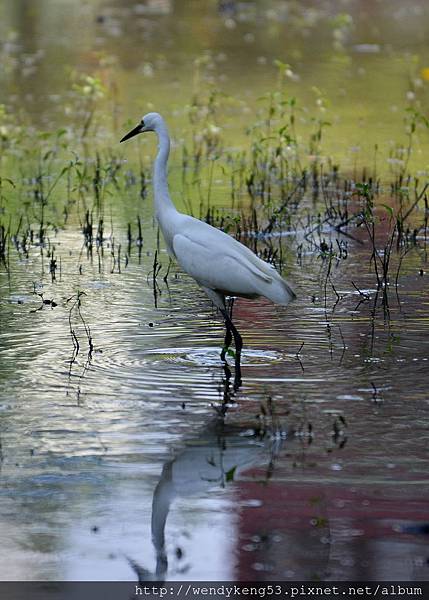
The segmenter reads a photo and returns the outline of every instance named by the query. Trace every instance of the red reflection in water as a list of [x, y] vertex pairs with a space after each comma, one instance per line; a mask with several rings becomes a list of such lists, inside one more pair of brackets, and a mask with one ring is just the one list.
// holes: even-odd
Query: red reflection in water
[[[427, 518], [429, 495], [417, 494], [413, 486], [401, 488], [394, 486], [344, 485], [340, 483], [315, 483], [277, 482], [261, 483], [245, 481], [237, 483], [237, 500], [240, 506], [238, 528], [236, 578], [240, 580], [372, 580], [376, 579], [403, 580], [424, 579], [428, 570], [424, 535], [413, 535], [406, 533], [407, 523], [422, 524]], [[248, 478], [258, 474], [254, 471], [247, 471]]]

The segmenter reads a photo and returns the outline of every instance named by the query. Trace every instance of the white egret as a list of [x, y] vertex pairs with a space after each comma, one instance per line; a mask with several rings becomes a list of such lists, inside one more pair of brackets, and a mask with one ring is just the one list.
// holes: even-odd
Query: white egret
[[242, 346], [242, 338], [233, 323], [225, 302], [226, 296], [250, 298], [265, 297], [277, 304], [286, 305], [296, 297], [290, 284], [282, 278], [273, 266], [260, 259], [252, 251], [229, 235], [202, 221], [178, 211], [170, 198], [167, 177], [167, 164], [170, 148], [170, 137], [165, 123], [160, 114], [152, 112], [145, 115], [137, 126], [119, 141], [123, 142], [141, 133], [152, 131], [158, 135], [158, 151], [154, 165], [153, 177], [155, 212], [158, 223], [163, 235], [169, 255], [177, 261], [183, 270], [191, 276], [220, 310], [225, 320], [226, 328], [225, 346], [220, 357], [225, 360], [225, 350], [231, 342], [233, 334], [236, 350], [235, 356], [236, 382], [240, 383], [240, 362]]

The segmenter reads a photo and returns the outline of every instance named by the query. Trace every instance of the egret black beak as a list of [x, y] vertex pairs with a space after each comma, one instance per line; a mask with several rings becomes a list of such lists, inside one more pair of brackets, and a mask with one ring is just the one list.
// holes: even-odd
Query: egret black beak
[[121, 143], [129, 139], [142, 132], [144, 125], [145, 124], [141, 123], [138, 125], [123, 137], [120, 141], [120, 143]]

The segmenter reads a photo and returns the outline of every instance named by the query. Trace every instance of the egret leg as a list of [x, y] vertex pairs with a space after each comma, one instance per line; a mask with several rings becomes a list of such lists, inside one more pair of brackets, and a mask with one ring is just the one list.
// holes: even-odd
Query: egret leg
[[230, 336], [232, 332], [234, 340], [235, 346], [235, 369], [234, 388], [237, 389], [239, 388], [242, 382], [241, 375], [241, 353], [243, 345], [242, 338], [236, 327], [234, 325], [232, 321], [231, 317], [226, 309], [220, 309], [224, 317], [227, 330], [227, 332], [230, 331]]
[[[224, 346], [221, 353], [221, 360], [225, 361], [225, 356], [231, 344], [232, 340], [232, 331], [230, 326], [229, 321], [225, 320], [226, 331], [225, 336], [224, 342]], [[234, 302], [234, 298], [229, 298], [228, 300], [224, 300], [223, 304], [225, 308], [229, 315], [231, 322], [232, 320], [232, 313]]]
[[225, 319], [226, 331], [224, 341], [224, 345], [222, 349], [221, 354], [220, 356], [222, 361], [225, 361], [226, 353], [230, 346], [232, 341], [232, 332], [227, 321]]
[[230, 387], [231, 371], [226, 361], [223, 366], [225, 376], [222, 380], [223, 390], [223, 401], [220, 407], [215, 406], [216, 411], [221, 418], [224, 418], [227, 413], [229, 406], [231, 402], [231, 392]]
[[202, 288], [215, 305], [219, 308], [225, 320], [226, 329], [225, 344], [221, 354], [221, 359], [225, 361], [226, 350], [228, 346], [232, 341], [231, 336], [233, 336], [236, 350], [235, 355], [235, 368], [234, 389], [237, 390], [240, 386], [242, 382], [241, 377], [241, 353], [243, 345], [241, 336], [232, 321], [232, 303], [231, 306], [231, 314], [226, 305], [224, 295], [212, 289], [202, 286]]

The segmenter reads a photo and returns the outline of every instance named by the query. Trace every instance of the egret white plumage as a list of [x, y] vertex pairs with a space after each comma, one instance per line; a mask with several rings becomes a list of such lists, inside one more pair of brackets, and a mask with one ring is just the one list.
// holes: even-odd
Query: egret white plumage
[[286, 305], [296, 297], [290, 284], [279, 275], [274, 266], [260, 259], [252, 251], [229, 235], [202, 221], [178, 211], [170, 198], [167, 177], [167, 164], [170, 148], [170, 139], [166, 124], [160, 114], [152, 112], [145, 115], [137, 126], [119, 141], [123, 142], [138, 134], [154, 130], [158, 137], [158, 151], [154, 165], [153, 177], [155, 212], [158, 223], [163, 235], [169, 256], [177, 260], [183, 270], [191, 276], [220, 310], [225, 320], [226, 328], [225, 346], [220, 357], [225, 360], [225, 351], [234, 336], [235, 348], [236, 381], [240, 379], [240, 361], [242, 346], [242, 338], [233, 323], [225, 302], [226, 296], [250, 298], [265, 297], [277, 304]]

